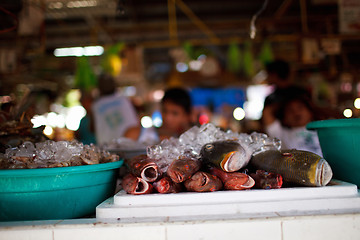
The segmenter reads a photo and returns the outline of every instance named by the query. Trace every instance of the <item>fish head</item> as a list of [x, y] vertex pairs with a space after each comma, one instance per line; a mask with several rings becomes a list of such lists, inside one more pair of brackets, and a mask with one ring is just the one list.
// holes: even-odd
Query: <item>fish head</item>
[[152, 186], [153, 185], [151, 185], [143, 179], [139, 178], [138, 179], [138, 180], [135, 190], [133, 194], [137, 195], [142, 194], [148, 193], [151, 192]]
[[127, 174], [123, 179], [122, 186], [124, 190], [128, 193], [136, 195], [144, 194], [149, 193], [151, 192], [153, 187], [147, 182], [141, 178], [135, 176], [131, 174]]
[[174, 160], [169, 167], [167, 171], [167, 175], [171, 178], [172, 182], [179, 183], [183, 182], [191, 177], [194, 173], [200, 169], [200, 163], [197, 159], [187, 158], [181, 158]]
[[131, 173], [132, 173], [136, 176], [142, 178], [148, 182], [152, 182], [156, 181], [161, 174], [161, 172], [154, 159], [149, 158], [146, 154], [142, 154], [126, 160], [126, 164], [128, 167]]
[[185, 179], [185, 175], [183, 171], [181, 170], [183, 169], [181, 169], [177, 167], [177, 168], [170, 169], [172, 170], [170, 172], [169, 169], [167, 173], [168, 175], [174, 182], [179, 183], [183, 182]]
[[248, 175], [244, 173], [236, 172], [234, 172], [229, 174], [230, 177], [225, 181], [224, 182], [224, 188], [230, 190], [241, 190], [248, 189], [252, 188], [255, 184], [255, 182], [253, 178], [252, 178]]
[[293, 150], [286, 150], [282, 151], [282, 155], [289, 161], [295, 161], [299, 162], [305, 166], [309, 166], [309, 170], [307, 174], [311, 180], [311, 184], [318, 186], [325, 186], [331, 181], [333, 174], [330, 164], [326, 160], [320, 156], [312, 152], [292, 149]]
[[251, 155], [239, 142], [235, 141], [226, 140], [224, 141], [219, 141], [206, 144], [202, 147], [200, 154], [203, 160], [209, 162], [218, 166], [223, 170], [227, 172], [233, 172], [238, 170], [246, 165], [250, 159]]
[[191, 178], [185, 181], [185, 187], [190, 191], [203, 192], [216, 191], [221, 189], [223, 185], [220, 179], [217, 177], [211, 174], [206, 172], [198, 171], [198, 172], [194, 174]]
[[224, 171], [229, 172], [233, 172], [239, 170], [243, 165], [241, 161], [239, 161], [243, 156], [243, 154], [239, 151], [233, 151], [223, 155], [223, 159], [220, 164], [220, 166]]
[[332, 170], [329, 164], [325, 159], [321, 158], [318, 163], [316, 167], [316, 173], [315, 177], [317, 185], [318, 186], [325, 186], [331, 181], [333, 174]]
[[144, 166], [141, 172], [141, 177], [148, 182], [153, 182], [157, 180], [160, 175], [160, 172], [157, 165], [154, 163], [149, 163]]

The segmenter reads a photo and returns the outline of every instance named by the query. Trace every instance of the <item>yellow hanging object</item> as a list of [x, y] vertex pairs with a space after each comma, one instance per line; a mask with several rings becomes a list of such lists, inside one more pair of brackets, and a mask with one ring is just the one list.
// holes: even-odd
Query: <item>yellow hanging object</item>
[[122, 67], [122, 62], [121, 58], [117, 55], [110, 55], [109, 58], [110, 70], [109, 68], [111, 76], [116, 76], [120, 74]]
[[120, 57], [120, 52], [124, 49], [125, 45], [124, 43], [118, 43], [108, 48], [103, 56], [102, 62], [101, 64], [104, 72], [109, 74], [113, 76], [115, 76], [119, 75], [122, 69], [122, 60]]

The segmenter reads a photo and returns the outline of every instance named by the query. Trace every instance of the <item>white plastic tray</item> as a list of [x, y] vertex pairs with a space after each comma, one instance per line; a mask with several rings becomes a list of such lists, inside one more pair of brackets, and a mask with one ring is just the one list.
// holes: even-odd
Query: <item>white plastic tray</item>
[[208, 204], [242, 203], [245, 202], [257, 202], [293, 200], [308, 199], [322, 199], [338, 197], [354, 197], [358, 193], [356, 185], [344, 182], [337, 181], [333, 181], [328, 186], [320, 187], [303, 187], [285, 188], [265, 190], [255, 189], [236, 191], [222, 191], [198, 193], [190, 192], [185, 192], [170, 194], [156, 194], [134, 195], [128, 194], [122, 190], [114, 196], [114, 205], [121, 207], [140, 207], [161, 206], [166, 205], [170, 206], [175, 205], [185, 205]]
[[122, 191], [98, 206], [96, 210], [96, 217], [100, 220], [148, 219], [173, 218], [183, 218], [188, 219], [201, 216], [207, 218], [216, 216], [227, 217], [262, 216], [292, 215], [315, 213], [320, 214], [346, 212], [360, 212], [360, 197], [356, 185], [344, 182], [333, 180], [328, 186], [322, 187], [301, 187], [264, 190], [228, 191], [221, 191], [204, 193], [182, 192], [184, 193], [165, 194], [129, 195]]

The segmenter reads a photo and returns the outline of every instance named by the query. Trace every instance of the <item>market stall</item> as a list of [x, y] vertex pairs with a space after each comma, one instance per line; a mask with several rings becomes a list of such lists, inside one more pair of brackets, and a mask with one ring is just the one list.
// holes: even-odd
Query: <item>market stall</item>
[[360, 118], [359, 43], [359, 1], [307, 0], [199, 1], [171, 0], [165, 1], [69, 0], [17, 0], [0, 2], [0, 239], [181, 239], [259, 238], [274, 239], [357, 239], [360, 234], [360, 170], [359, 153]]

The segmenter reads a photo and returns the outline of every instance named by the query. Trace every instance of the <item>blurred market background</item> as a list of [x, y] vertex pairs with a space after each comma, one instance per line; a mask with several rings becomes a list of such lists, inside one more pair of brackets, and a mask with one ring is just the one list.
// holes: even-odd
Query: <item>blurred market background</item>
[[166, 88], [174, 86], [183, 86], [190, 90], [199, 124], [211, 122], [225, 129], [229, 128], [241, 132], [259, 131], [261, 127], [260, 120], [264, 99], [272, 91], [272, 87], [266, 84], [265, 64], [279, 58], [289, 62], [291, 66], [291, 75], [295, 82], [311, 91], [313, 100], [318, 106], [338, 112], [345, 118], [356, 118], [360, 116], [360, 0], [354, 0], [253, 0], [249, 1], [227, 0], [75, 0], [1, 0], [0, 5], [0, 100], [2, 105], [15, 101], [29, 112], [34, 127], [45, 126], [44, 131], [52, 140], [71, 140], [86, 112], [79, 102], [81, 91], [96, 91], [97, 76], [104, 71], [115, 77], [118, 90], [130, 98], [137, 110], [143, 127], [161, 127], [159, 103]]

